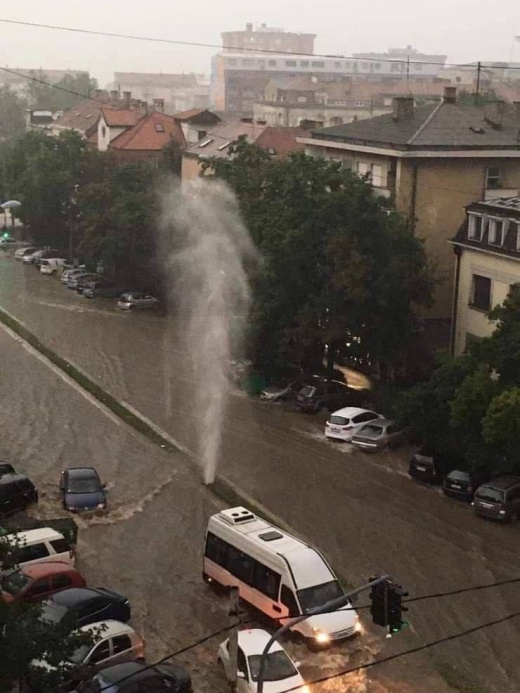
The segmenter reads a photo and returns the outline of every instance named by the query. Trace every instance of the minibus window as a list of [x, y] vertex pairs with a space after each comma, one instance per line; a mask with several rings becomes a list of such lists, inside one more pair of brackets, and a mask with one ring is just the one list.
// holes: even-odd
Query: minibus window
[[312, 609], [323, 605], [342, 596], [344, 593], [341, 587], [337, 581], [332, 581], [304, 589], [298, 591], [298, 596], [304, 613], [308, 613]]
[[284, 605], [288, 608], [290, 617], [294, 617], [299, 616], [301, 612], [299, 608], [295, 597], [291, 589], [284, 585], [283, 584], [281, 591], [281, 600]]

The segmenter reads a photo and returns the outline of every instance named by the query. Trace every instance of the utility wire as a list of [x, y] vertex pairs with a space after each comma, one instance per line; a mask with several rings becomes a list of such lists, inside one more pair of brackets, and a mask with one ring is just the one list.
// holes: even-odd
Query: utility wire
[[[91, 35], [159, 43], [197, 47], [214, 48], [221, 50], [243, 52], [250, 52], [258, 54], [288, 55], [315, 58], [327, 58], [366, 62], [381, 62], [403, 64], [407, 64], [407, 59], [400, 59], [369, 57], [356, 57], [339, 54], [330, 54], [308, 53], [244, 47], [240, 47], [199, 42], [170, 39], [129, 34], [124, 34], [79, 28], [0, 18], [0, 22], [8, 24], [79, 33]], [[444, 67], [465, 67], [477, 69], [477, 65], [470, 63], [447, 63], [431, 61], [411, 61], [410, 64], [434, 65]], [[520, 68], [507, 68], [520, 70]], [[488, 66], [492, 68], [493, 64]]]
[[83, 99], [87, 99], [91, 98], [90, 95], [86, 95], [82, 93], [78, 92], [48, 81], [37, 77], [33, 75], [29, 75], [13, 70], [9, 68], [0, 66], [1, 70], [7, 73], [15, 75], [31, 81], [51, 87], [64, 92], [79, 96]]

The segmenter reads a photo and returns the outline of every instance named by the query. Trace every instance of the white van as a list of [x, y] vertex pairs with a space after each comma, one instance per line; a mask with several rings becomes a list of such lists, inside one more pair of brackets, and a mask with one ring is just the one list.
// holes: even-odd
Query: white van
[[[203, 563], [203, 578], [209, 583], [214, 582], [224, 586], [235, 586], [239, 588], [240, 597], [265, 614], [283, 624], [286, 618], [298, 616], [341, 596], [344, 592], [329, 564], [318, 550], [259, 518], [243, 506], [222, 511], [210, 517], [206, 535]], [[325, 646], [331, 642], [353, 636], [361, 631], [360, 620], [350, 603], [333, 612], [310, 617], [290, 629], [305, 638], [310, 647]]]
[[75, 564], [75, 557], [73, 552], [64, 536], [60, 533], [50, 528], [41, 528], [7, 535], [1, 538], [0, 541], [6, 541], [17, 546], [16, 550], [17, 566], [23, 567], [37, 563], [41, 563], [50, 561], [55, 562], [57, 561], [66, 563], [73, 568]]

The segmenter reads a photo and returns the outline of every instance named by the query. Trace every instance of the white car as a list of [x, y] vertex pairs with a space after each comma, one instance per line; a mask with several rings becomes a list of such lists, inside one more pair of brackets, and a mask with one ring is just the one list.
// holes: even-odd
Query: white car
[[330, 415], [326, 423], [324, 432], [326, 437], [344, 441], [350, 441], [355, 434], [367, 423], [384, 417], [371, 410], [355, 407], [345, 407], [334, 412]]
[[43, 274], [52, 275], [58, 272], [59, 269], [64, 267], [67, 263], [67, 260], [64, 258], [43, 258], [40, 263], [40, 272]]
[[[271, 636], [267, 631], [260, 629], [251, 629], [238, 632], [238, 670], [237, 693], [256, 693], [260, 660], [263, 651]], [[309, 689], [298, 670], [299, 663], [293, 662], [287, 653], [276, 640], [271, 647], [266, 661], [263, 690], [267, 693], [279, 693], [289, 690], [301, 693], [309, 693]], [[223, 668], [227, 678], [231, 680], [232, 676], [229, 652], [229, 638], [219, 645], [218, 656], [218, 662]]]
[[24, 256], [31, 254], [37, 251], [41, 250], [41, 247], [33, 246], [23, 246], [15, 251], [14, 258], [21, 261]]
[[117, 307], [123, 310], [144, 309], [149, 309], [154, 308], [158, 305], [159, 300], [151, 295], [135, 291], [130, 291], [121, 295], [117, 303]]
[[7, 238], [3, 237], [1, 238], [0, 239], [0, 247], [5, 248], [3, 249], [12, 248], [19, 245], [19, 243], [16, 239], [8, 237]]

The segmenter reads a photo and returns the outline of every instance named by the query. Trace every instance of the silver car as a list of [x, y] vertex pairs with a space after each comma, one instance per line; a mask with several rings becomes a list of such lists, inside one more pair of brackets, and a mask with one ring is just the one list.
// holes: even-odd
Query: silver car
[[121, 295], [117, 303], [117, 307], [123, 310], [142, 309], [153, 308], [157, 306], [159, 302], [159, 300], [151, 295], [135, 291], [127, 292]]

